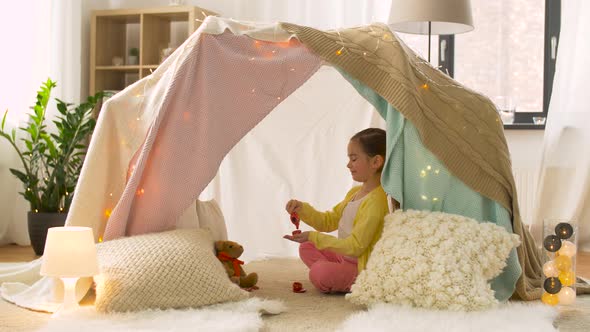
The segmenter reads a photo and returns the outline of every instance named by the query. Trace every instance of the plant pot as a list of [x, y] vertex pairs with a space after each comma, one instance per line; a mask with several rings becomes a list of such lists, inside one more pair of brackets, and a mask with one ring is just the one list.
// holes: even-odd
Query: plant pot
[[28, 214], [28, 229], [30, 241], [36, 255], [41, 256], [43, 255], [48, 229], [52, 227], [59, 227], [64, 226], [67, 217], [67, 213], [36, 213], [29, 211]]
[[128, 56], [127, 66], [128, 65], [137, 65], [138, 63], [138, 56], [130, 56], [132, 55]]

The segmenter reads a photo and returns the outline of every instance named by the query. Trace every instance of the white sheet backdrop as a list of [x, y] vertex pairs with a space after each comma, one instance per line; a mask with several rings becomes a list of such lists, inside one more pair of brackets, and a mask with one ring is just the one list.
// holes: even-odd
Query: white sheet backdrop
[[533, 228], [533, 234], [539, 244], [542, 236], [543, 220], [547, 218], [563, 218], [577, 221], [579, 226], [578, 238], [579, 250], [590, 251], [590, 108], [587, 101], [587, 90], [590, 67], [588, 61], [590, 27], [587, 23], [590, 18], [590, 2], [583, 0], [562, 1], [562, 14], [560, 38], [555, 77], [544, 139], [542, 160]]
[[243, 258], [247, 260], [254, 258], [297, 255], [297, 243], [282, 239], [283, 234], [290, 234], [294, 229], [284, 208], [288, 199], [295, 198], [307, 201], [321, 209], [329, 209], [343, 198], [354, 183], [346, 166], [348, 157], [346, 148], [350, 137], [358, 131], [371, 126], [384, 127], [384, 121], [369, 103], [364, 100], [334, 68], [324, 66], [305, 84], [276, 108], [235, 147], [224, 160], [216, 177], [202, 195], [201, 199], [215, 198], [223, 211], [228, 229], [228, 238], [243, 243], [245, 250]]

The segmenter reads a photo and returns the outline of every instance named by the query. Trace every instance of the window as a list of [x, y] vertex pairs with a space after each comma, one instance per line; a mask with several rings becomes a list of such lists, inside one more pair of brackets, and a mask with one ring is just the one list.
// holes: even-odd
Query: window
[[[532, 123], [532, 116], [547, 116], [553, 81], [559, 34], [561, 0], [503, 0], [499, 1], [479, 0], [471, 0], [475, 30], [464, 34], [439, 37], [439, 50], [443, 42], [447, 46], [440, 54], [438, 63], [443, 71], [447, 72], [458, 81], [486, 95], [494, 100], [502, 96], [511, 98], [516, 106], [515, 123]], [[516, 126], [506, 125], [506, 129]]]

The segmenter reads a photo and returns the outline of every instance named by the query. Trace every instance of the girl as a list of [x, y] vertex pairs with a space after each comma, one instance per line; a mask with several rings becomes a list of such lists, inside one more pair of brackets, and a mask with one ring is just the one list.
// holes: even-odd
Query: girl
[[[302, 261], [310, 268], [309, 277], [313, 285], [322, 292], [349, 292], [359, 272], [363, 270], [374, 246], [382, 233], [384, 218], [388, 211], [388, 207], [386, 194], [380, 184], [381, 173], [385, 158], [386, 136], [384, 129], [368, 128], [354, 135], [348, 145], [348, 167], [354, 180], [363, 184], [351, 189], [342, 201], [330, 211], [320, 213], [310, 205], [293, 199], [287, 202], [286, 209], [289, 214], [297, 213], [304, 222], [314, 228], [318, 232], [304, 232], [292, 235], [285, 235], [284, 238], [300, 243], [299, 252]], [[338, 238], [321, 232], [330, 232], [338, 229]]]

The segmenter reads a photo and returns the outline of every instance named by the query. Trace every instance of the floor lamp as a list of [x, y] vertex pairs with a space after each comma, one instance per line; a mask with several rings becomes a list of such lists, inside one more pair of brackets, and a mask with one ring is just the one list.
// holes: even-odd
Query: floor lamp
[[474, 29], [471, 11], [471, 5], [469, 0], [392, 0], [392, 3], [388, 23], [392, 30], [405, 33], [428, 35], [428, 61], [430, 62], [431, 35], [449, 35], [467, 32]]

